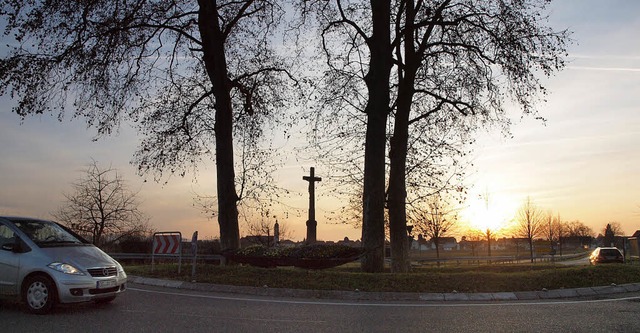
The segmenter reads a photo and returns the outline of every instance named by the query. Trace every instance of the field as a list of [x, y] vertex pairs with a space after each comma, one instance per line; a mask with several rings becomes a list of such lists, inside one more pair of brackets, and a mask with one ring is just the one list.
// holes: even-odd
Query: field
[[[411, 272], [400, 274], [384, 273], [374, 274], [360, 272], [357, 262], [330, 269], [320, 270], [307, 270], [288, 267], [264, 268], [236, 265], [221, 266], [209, 264], [197, 264], [195, 282], [262, 287], [327, 290], [344, 290], [410, 292], [486, 292], [547, 290], [555, 289], [599, 286], [640, 282], [640, 267], [639, 263], [613, 264], [594, 266], [567, 266], [550, 262], [536, 263], [490, 264], [475, 262], [471, 264], [460, 264], [455, 261], [451, 261], [438, 267], [434, 265], [423, 265], [413, 268]], [[150, 265], [126, 265], [125, 270], [131, 275], [191, 281], [191, 264], [182, 262], [181, 274], [177, 274], [178, 270], [177, 264], [167, 263], [156, 265], [153, 273]]]

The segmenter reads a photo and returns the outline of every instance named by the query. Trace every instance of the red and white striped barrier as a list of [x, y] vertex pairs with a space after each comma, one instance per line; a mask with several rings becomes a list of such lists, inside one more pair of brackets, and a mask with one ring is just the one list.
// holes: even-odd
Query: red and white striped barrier
[[178, 254], [181, 247], [181, 234], [154, 234], [154, 241], [153, 254]]
[[155, 266], [155, 262], [154, 258], [156, 255], [161, 256], [178, 256], [179, 260], [178, 269], [178, 273], [182, 272], [181, 271], [182, 255], [182, 237], [180, 232], [156, 232], [153, 236], [153, 240], [151, 257], [152, 263], [152, 272]]

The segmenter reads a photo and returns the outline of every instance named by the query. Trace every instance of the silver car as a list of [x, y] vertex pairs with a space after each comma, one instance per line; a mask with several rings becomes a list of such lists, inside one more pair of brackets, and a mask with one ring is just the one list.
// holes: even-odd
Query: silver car
[[38, 314], [48, 313], [57, 303], [69, 303], [90, 301], [101, 302], [109, 302], [126, 289], [127, 276], [121, 265], [115, 260], [98, 248], [64, 227], [54, 222], [30, 218], [0, 216], [0, 297], [21, 299], [30, 312]]

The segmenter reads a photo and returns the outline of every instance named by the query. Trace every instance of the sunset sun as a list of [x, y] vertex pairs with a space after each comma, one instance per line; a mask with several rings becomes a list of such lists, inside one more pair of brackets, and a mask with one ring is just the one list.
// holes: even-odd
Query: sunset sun
[[505, 229], [513, 218], [517, 209], [515, 204], [512, 203], [511, 200], [500, 200], [501, 204], [499, 206], [497, 202], [487, 205], [485, 201], [481, 199], [477, 199], [468, 202], [468, 207], [462, 211], [462, 217], [468, 224], [471, 229], [475, 229], [481, 231], [491, 230], [493, 232]]

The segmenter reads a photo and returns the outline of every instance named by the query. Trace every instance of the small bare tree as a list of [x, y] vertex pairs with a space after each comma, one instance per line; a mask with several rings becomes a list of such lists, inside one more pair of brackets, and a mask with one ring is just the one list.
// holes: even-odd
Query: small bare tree
[[479, 256], [480, 245], [486, 237], [482, 231], [475, 229], [467, 229], [465, 236], [462, 236], [462, 241], [466, 241], [468, 245], [471, 249], [471, 256]]
[[555, 254], [555, 245], [558, 240], [557, 228], [555, 226], [555, 217], [552, 211], [549, 210], [542, 216], [543, 232], [542, 232], [549, 243], [549, 249], [551, 254]]
[[534, 205], [530, 198], [528, 198], [517, 213], [515, 231], [516, 235], [520, 237], [527, 238], [529, 245], [530, 255], [530, 259], [533, 264], [534, 260], [534, 255], [533, 240], [544, 232], [544, 221], [542, 218], [539, 208]]
[[555, 233], [557, 237], [558, 243], [558, 251], [560, 256], [562, 256], [563, 252], [563, 241], [566, 236], [567, 236], [568, 232], [567, 223], [562, 221], [562, 220], [559, 213], [554, 219], [553, 222], [553, 228], [555, 229]]
[[276, 222], [278, 225], [278, 235], [280, 240], [290, 238], [291, 234], [290, 230], [287, 224], [279, 221], [273, 215], [273, 219], [270, 219], [270, 216], [262, 214], [264, 215], [259, 218], [249, 219], [246, 220], [247, 228], [247, 236], [253, 236], [261, 245], [270, 246], [275, 246], [275, 226]]
[[81, 235], [88, 235], [95, 246], [103, 246], [111, 244], [125, 237], [145, 234], [149, 230], [148, 219], [143, 212], [139, 210], [139, 202], [137, 198], [137, 192], [133, 192], [128, 189], [125, 181], [115, 168], [101, 169], [95, 160], [86, 169], [84, 177], [72, 184], [73, 193], [64, 195], [67, 201], [57, 212], [53, 213], [57, 220]]
[[426, 207], [412, 207], [410, 211], [415, 228], [424, 236], [431, 238], [435, 245], [438, 262], [439, 266], [440, 242], [441, 238], [454, 231], [458, 221], [457, 210], [449, 205], [440, 195], [436, 195], [431, 198]]

